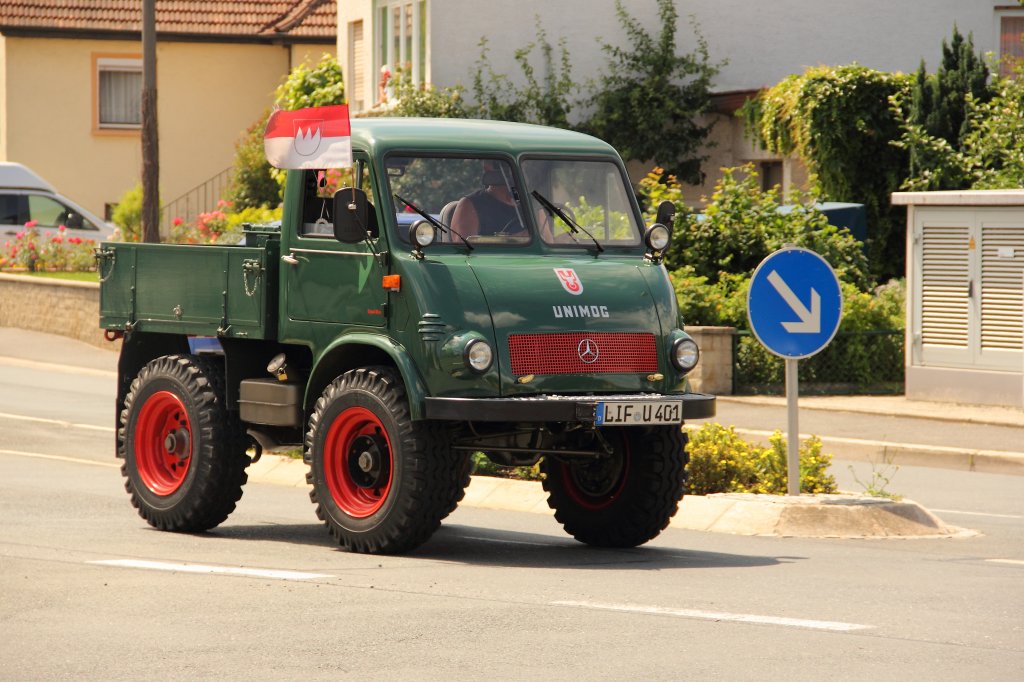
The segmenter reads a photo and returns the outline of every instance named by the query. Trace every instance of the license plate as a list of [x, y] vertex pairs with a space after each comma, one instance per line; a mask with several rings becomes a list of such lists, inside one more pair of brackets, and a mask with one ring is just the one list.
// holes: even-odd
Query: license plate
[[654, 425], [681, 424], [683, 420], [683, 401], [665, 401], [617, 402], [598, 402], [597, 407], [597, 417], [596, 422], [597, 426], [606, 425], [624, 426], [637, 425]]

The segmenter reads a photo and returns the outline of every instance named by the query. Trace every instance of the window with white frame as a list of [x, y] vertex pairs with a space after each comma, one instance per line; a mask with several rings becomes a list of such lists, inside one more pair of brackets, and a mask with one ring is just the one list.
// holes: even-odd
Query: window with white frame
[[379, 75], [377, 99], [379, 104], [394, 100], [395, 94], [395, 80], [400, 69], [415, 84], [423, 84], [426, 80], [427, 0], [378, 0], [376, 7], [376, 26], [377, 64]]
[[137, 58], [123, 58], [101, 57], [96, 59], [96, 84], [97, 126], [102, 129], [137, 129], [141, 127], [142, 67], [142, 60]]

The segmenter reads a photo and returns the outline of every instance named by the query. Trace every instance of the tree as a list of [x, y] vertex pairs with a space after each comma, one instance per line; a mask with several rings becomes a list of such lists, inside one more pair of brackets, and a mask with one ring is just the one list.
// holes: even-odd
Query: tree
[[[943, 40], [942, 48], [943, 58], [936, 74], [928, 74], [923, 60], [915, 76], [906, 113], [906, 122], [931, 138], [944, 140], [952, 151], [960, 149], [964, 138], [969, 131], [967, 115], [969, 97], [978, 105], [989, 101], [993, 94], [988, 84], [989, 70], [982, 57], [974, 53], [973, 36], [969, 34], [966, 41], [955, 26], [950, 44]], [[934, 150], [928, 147], [935, 142], [911, 136], [905, 146], [909, 155], [909, 177], [918, 178], [929, 174], [928, 189], [961, 189], [970, 186], [970, 180], [963, 173], [927, 172], [937, 167]]]
[[616, 13], [627, 35], [629, 48], [603, 44], [609, 65], [598, 80], [596, 91], [591, 100], [593, 114], [581, 128], [613, 144], [627, 160], [654, 161], [667, 172], [691, 184], [698, 184], [702, 181], [700, 149], [708, 137], [711, 127], [699, 124], [698, 117], [710, 111], [710, 85], [720, 66], [710, 63], [707, 43], [693, 24], [697, 45], [691, 53], [677, 54], [676, 41], [678, 14], [673, 0], [656, 0], [662, 31], [653, 37], [626, 10], [622, 0], [616, 0]]

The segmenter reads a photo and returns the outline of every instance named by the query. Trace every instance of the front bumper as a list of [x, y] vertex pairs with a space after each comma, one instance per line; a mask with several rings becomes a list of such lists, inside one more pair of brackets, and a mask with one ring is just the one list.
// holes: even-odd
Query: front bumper
[[618, 401], [640, 402], [673, 399], [683, 399], [683, 420], [710, 418], [716, 415], [716, 399], [713, 395], [697, 393], [680, 394], [633, 394], [590, 396], [569, 396], [553, 395], [505, 398], [449, 398], [429, 397], [425, 398], [425, 415], [426, 419], [484, 422], [572, 422], [595, 423], [597, 418], [597, 406], [599, 402]]

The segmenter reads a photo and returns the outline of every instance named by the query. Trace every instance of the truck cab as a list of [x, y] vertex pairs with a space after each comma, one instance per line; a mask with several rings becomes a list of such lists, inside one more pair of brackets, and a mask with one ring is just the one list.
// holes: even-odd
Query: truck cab
[[[599, 546], [636, 546], [658, 535], [678, 508], [685, 475], [685, 420], [714, 416], [715, 398], [690, 392], [685, 379], [700, 355], [684, 328], [662, 257], [672, 234], [663, 224], [645, 225], [622, 162], [612, 147], [584, 134], [537, 126], [487, 121], [370, 118], [351, 122], [352, 169], [288, 171], [281, 227], [252, 227], [240, 246], [118, 245], [130, 252], [101, 259], [101, 325], [125, 336], [121, 367], [119, 452], [136, 506], [152, 524], [172, 530], [192, 530], [223, 518], [235, 506], [205, 502], [191, 465], [209, 444], [212, 458], [233, 461], [216, 487], [234, 490], [244, 458], [236, 450], [301, 442], [318, 515], [340, 544], [357, 552], [403, 552], [425, 541], [462, 497], [475, 451], [505, 466], [540, 463], [550, 504], [565, 529], [580, 541]], [[221, 434], [204, 440], [192, 423], [204, 420], [186, 391], [190, 370], [210, 380]], [[199, 276], [164, 286], [159, 311], [144, 310], [146, 262], [156, 280], [172, 270], [214, 268], [228, 281], [219, 284]], [[183, 393], [165, 411], [184, 410], [189, 427], [139, 415], [170, 380]], [[217, 336], [220, 358], [187, 353], [188, 336]], [[205, 296], [213, 309], [190, 316], [179, 303], [172, 320], [166, 312], [172, 301]], [[190, 498], [192, 522], [162, 509], [174, 495]], [[168, 356], [189, 366], [189, 373], [170, 370]], [[135, 436], [141, 425], [150, 427], [148, 444]], [[127, 267], [139, 285], [126, 294]]]

